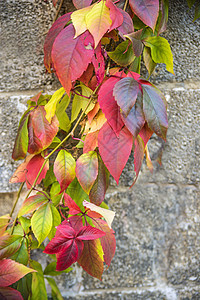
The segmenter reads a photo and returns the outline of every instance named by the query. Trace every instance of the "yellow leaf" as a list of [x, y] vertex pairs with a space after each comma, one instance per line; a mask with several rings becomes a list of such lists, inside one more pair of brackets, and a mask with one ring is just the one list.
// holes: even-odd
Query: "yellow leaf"
[[100, 110], [92, 121], [91, 124], [88, 120], [86, 123], [85, 130], [84, 129], [84, 134], [90, 133], [100, 130], [103, 125], [107, 120], [103, 112]]
[[87, 26], [85, 21], [85, 17], [87, 13], [91, 10], [94, 5], [87, 7], [78, 10], [72, 13], [71, 18], [73, 24], [75, 29], [75, 34], [74, 38], [75, 38], [80, 35], [87, 30]]
[[109, 30], [112, 23], [112, 21], [110, 17], [110, 12], [108, 7], [106, 6], [105, 1], [104, 2], [103, 0], [98, 3], [95, 4], [90, 11], [86, 14], [85, 19], [86, 24], [87, 28], [90, 32], [94, 38], [95, 44], [95, 48], [96, 48], [99, 42], [105, 33]]
[[147, 145], [146, 145], [145, 149], [146, 161], [147, 166], [151, 173], [153, 173], [153, 166], [150, 156]]
[[92, 211], [94, 211], [102, 215], [105, 219], [109, 227], [110, 229], [111, 227], [111, 225], [115, 215], [115, 212], [111, 210], [105, 209], [92, 203], [89, 202], [85, 200], [84, 199], [83, 204], [84, 206], [88, 208]]
[[54, 115], [55, 115], [56, 107], [58, 102], [62, 97], [65, 92], [65, 89], [62, 87], [53, 94], [49, 102], [44, 106], [46, 113], [46, 119], [47, 119], [50, 124], [51, 122], [51, 121]]

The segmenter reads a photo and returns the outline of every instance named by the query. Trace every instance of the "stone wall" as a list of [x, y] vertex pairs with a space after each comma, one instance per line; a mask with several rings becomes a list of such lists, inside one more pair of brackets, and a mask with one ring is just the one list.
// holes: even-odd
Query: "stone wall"
[[[111, 209], [118, 212], [113, 224], [116, 234], [117, 244], [116, 255], [110, 267], [104, 274], [101, 282], [88, 276], [78, 265], [70, 275], [60, 276], [58, 283], [66, 299], [142, 299], [167, 299], [171, 300], [180, 299], [200, 299], [200, 277], [199, 273], [200, 259], [200, 202], [199, 198], [200, 164], [200, 31], [200, 20], [192, 22], [194, 11], [189, 11], [186, 4], [186, 0], [170, 0], [170, 7], [168, 28], [165, 36], [170, 42], [174, 58], [175, 77], [168, 73], [162, 65], [158, 66], [155, 73], [151, 78], [165, 94], [168, 102], [169, 130], [166, 143], [154, 136], [150, 142], [150, 147], [154, 165], [154, 175], [150, 174], [144, 163], [141, 174], [135, 186], [129, 190], [133, 177], [133, 162], [131, 158], [117, 187], [113, 182], [107, 194], [106, 199]], [[44, 33], [51, 25], [55, 11], [50, 1], [38, 0], [0, 0], [0, 63], [1, 67], [0, 82], [0, 132], [1, 138], [0, 161], [0, 207], [2, 215], [9, 211], [16, 194], [17, 186], [7, 183], [17, 164], [11, 160], [11, 153], [19, 119], [25, 108], [25, 101], [40, 90], [48, 91], [52, 93], [59, 85], [55, 77], [46, 73], [43, 64], [43, 51]], [[73, 7], [70, 1], [64, 1], [65, 6], [68, 10]], [[157, 159], [162, 151], [162, 167], [157, 163]], [[41, 260], [40, 255], [36, 257]]]

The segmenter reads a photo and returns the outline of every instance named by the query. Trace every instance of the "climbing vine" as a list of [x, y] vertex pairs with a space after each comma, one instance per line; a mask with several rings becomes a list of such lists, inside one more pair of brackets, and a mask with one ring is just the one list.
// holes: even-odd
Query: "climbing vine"
[[[14, 160], [24, 160], [16, 170], [10, 180], [11, 183], [21, 183], [17, 198], [10, 214], [0, 217], [0, 295], [5, 299], [47, 299], [45, 280], [51, 285], [53, 299], [63, 299], [52, 276], [70, 272], [75, 261], [92, 276], [101, 279], [104, 269], [110, 266], [115, 253], [116, 243], [112, 223], [115, 213], [109, 209], [104, 200], [109, 183], [109, 174], [113, 177], [117, 183], [132, 151], [134, 155], [134, 171], [133, 186], [137, 178], [145, 155], [148, 167], [152, 172], [152, 165], [148, 150], [147, 144], [153, 132], [165, 141], [168, 125], [166, 108], [167, 104], [163, 94], [148, 80], [158, 63], [165, 63], [167, 71], [173, 73], [173, 58], [169, 43], [161, 34], [166, 30], [168, 15], [168, 0], [117, 1], [107, 0], [94, 1], [90, 0], [72, 0], [76, 10], [62, 16], [55, 21], [47, 34], [44, 45], [44, 64], [49, 73], [54, 72], [63, 86], [52, 95], [39, 93], [27, 101], [28, 108], [21, 118], [12, 155]], [[32, 251], [38, 248], [50, 256], [49, 263], [44, 270], [38, 262], [32, 259]], [[25, 183], [28, 191], [23, 203], [14, 220], [13, 213]], [[148, 71], [148, 78], [144, 78], [139, 74], [142, 62]], [[53, 0], [53, 4], [61, 7], [63, 1]], [[198, 2], [195, 11], [195, 18], [198, 17]], [[188, 1], [189, 8], [196, 1]]]

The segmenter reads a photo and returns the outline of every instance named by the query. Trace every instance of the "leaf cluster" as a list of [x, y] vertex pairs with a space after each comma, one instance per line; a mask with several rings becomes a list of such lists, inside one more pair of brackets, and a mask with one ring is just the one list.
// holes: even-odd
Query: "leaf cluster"
[[[43, 95], [41, 91], [27, 102], [28, 108], [20, 120], [12, 156], [14, 160], [24, 160], [16, 170], [10, 180], [11, 183], [21, 183], [21, 189], [25, 182], [28, 192], [14, 222], [11, 215], [0, 217], [0, 263], [12, 271], [0, 273], [0, 292], [6, 300], [10, 294], [15, 299], [40, 299], [47, 299], [45, 278], [52, 289], [52, 294], [55, 299], [63, 299], [54, 279], [50, 277], [71, 270], [71, 265], [77, 262], [87, 273], [101, 280], [105, 264], [109, 267], [114, 256], [116, 245], [114, 232], [111, 226], [115, 213], [109, 209], [104, 200], [109, 183], [110, 173], [117, 183], [132, 151], [135, 157], [133, 162], [135, 171], [134, 184], [141, 168], [144, 156], [151, 172], [153, 167], [148, 151], [147, 144], [153, 133], [166, 140], [168, 124], [166, 100], [160, 91], [145, 78], [140, 75], [140, 67], [143, 60], [150, 77], [158, 63], [165, 63], [167, 71], [173, 73], [173, 56], [168, 41], [160, 35], [166, 28], [168, 16], [168, 0], [120, 1], [102, 0], [93, 3], [89, 0], [73, 0], [76, 11], [63, 15], [54, 22], [46, 37], [44, 45], [44, 63], [48, 72], [55, 72], [62, 86], [52, 95]], [[41, 248], [52, 260], [43, 271], [41, 264], [31, 259], [31, 250]], [[42, 245], [45, 239], [51, 240], [47, 246]], [[58, 1], [53, 1], [55, 7]]]

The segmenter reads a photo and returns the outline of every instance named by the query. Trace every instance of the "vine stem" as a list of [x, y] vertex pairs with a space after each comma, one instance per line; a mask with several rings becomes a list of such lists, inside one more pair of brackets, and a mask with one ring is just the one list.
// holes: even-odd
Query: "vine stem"
[[18, 191], [16, 200], [15, 201], [13, 205], [12, 209], [10, 213], [10, 217], [12, 217], [14, 211], [19, 199], [22, 189], [24, 185], [24, 182], [22, 182]]
[[128, 0], [125, 1], [127, 2], [125, 2], [123, 10], [126, 11], [127, 6], [128, 4]]
[[[70, 132], [55, 148], [45, 157], [44, 162], [39, 171], [32, 185], [25, 198], [25, 200], [26, 200], [34, 189], [36, 185], [38, 179], [41, 173], [44, 168], [46, 163], [51, 155], [57, 151], [57, 150], [69, 137], [74, 135], [74, 132], [81, 120], [86, 111], [93, 100], [93, 98], [101, 84], [99, 84], [91, 95], [90, 98], [90, 100], [78, 119], [73, 128]], [[12, 215], [19, 199], [20, 194], [23, 187], [24, 183], [22, 183], [19, 189], [16, 200], [11, 211], [10, 216]], [[11, 234], [13, 234], [14, 228], [15, 225], [17, 220], [17, 215], [13, 223], [11, 231]]]

